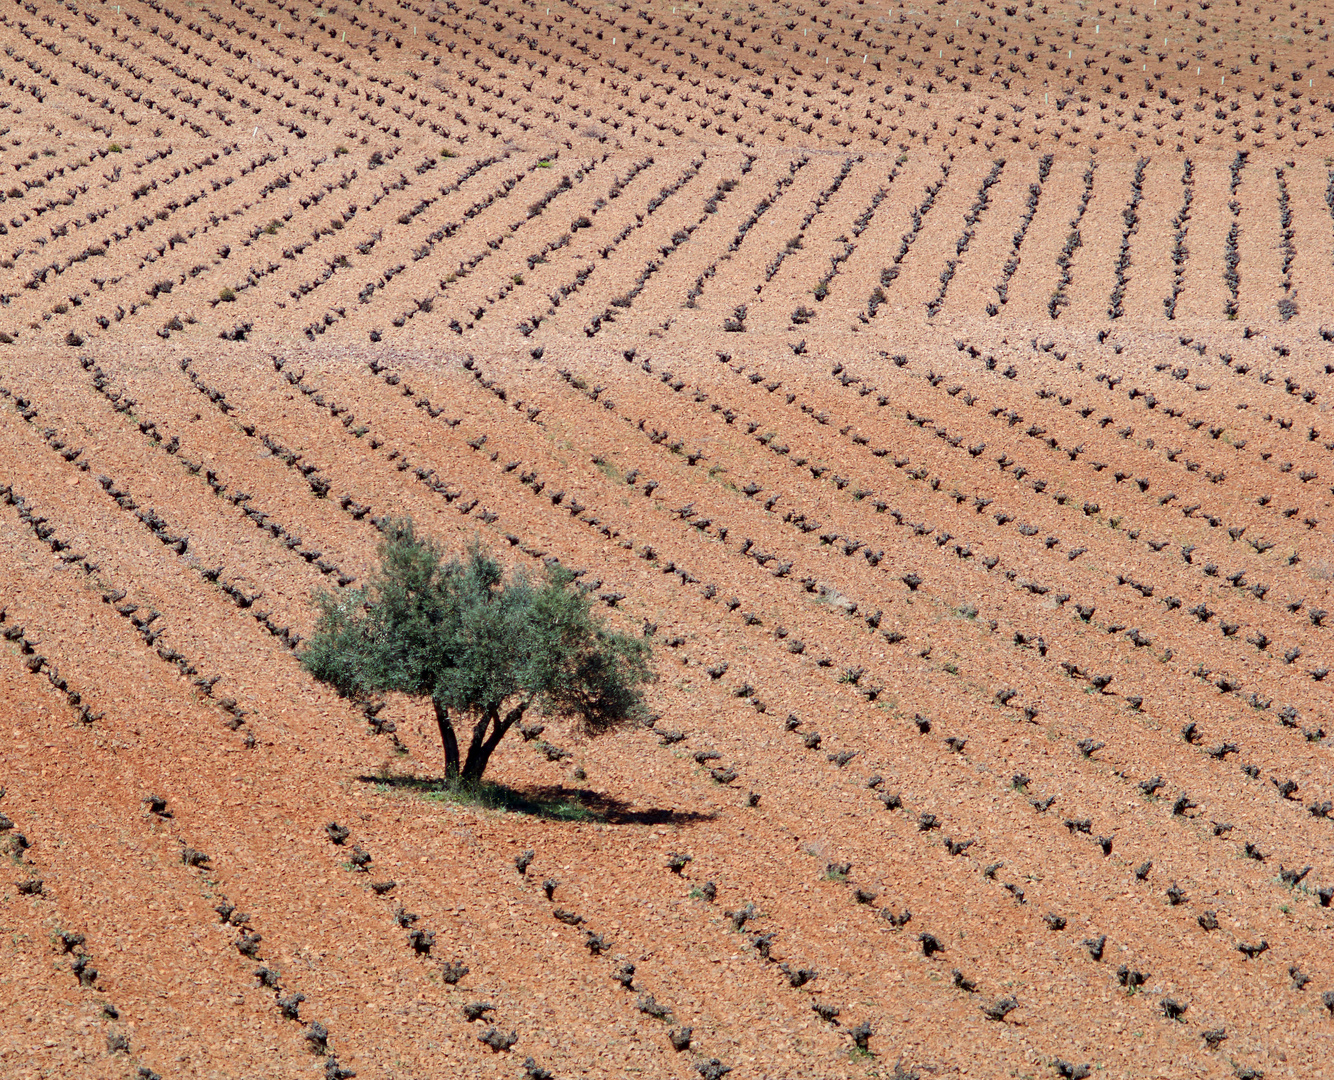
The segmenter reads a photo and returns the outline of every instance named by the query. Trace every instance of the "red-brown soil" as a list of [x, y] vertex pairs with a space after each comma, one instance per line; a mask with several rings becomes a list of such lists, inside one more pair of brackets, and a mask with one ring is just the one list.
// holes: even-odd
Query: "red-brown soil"
[[[1334, 312], [1334, 93], [1329, 16], [1319, 5], [1089, 2], [633, 4], [123, 3], [35, 0], [0, 11], [0, 736], [0, 1074], [12, 1077], [699, 1077], [1318, 1077], [1334, 1062], [1331, 686]], [[355, 585], [373, 568], [381, 518], [404, 514], [457, 550], [476, 536], [516, 568], [559, 559], [620, 627], [653, 632], [652, 725], [586, 743], [560, 728], [502, 745], [491, 775], [543, 813], [442, 801], [439, 742], [420, 703], [394, 698], [364, 711], [309, 680], [296, 658], [321, 589]]]

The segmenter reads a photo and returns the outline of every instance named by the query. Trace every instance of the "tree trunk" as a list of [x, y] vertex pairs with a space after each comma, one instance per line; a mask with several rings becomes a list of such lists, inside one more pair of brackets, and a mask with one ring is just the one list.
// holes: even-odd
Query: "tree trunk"
[[465, 781], [475, 782], [480, 780], [491, 757], [501, 740], [511, 727], [522, 718], [530, 703], [522, 700], [501, 719], [498, 706], [489, 709], [485, 717], [475, 726], [473, 737], [463, 769], [462, 776]]
[[499, 721], [498, 707], [490, 707], [484, 713], [479, 721], [474, 725], [472, 735], [461, 775], [465, 782], [477, 782], [481, 777], [489, 754], [483, 756], [483, 747], [486, 741], [487, 733], [492, 724]]
[[445, 753], [445, 774], [447, 782], [458, 779], [460, 772], [460, 759], [459, 748], [455, 731], [445, 707], [433, 699], [433, 706]]

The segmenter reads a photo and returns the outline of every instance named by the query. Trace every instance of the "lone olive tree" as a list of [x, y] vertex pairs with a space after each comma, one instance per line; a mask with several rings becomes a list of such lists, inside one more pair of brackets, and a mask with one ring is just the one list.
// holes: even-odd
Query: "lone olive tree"
[[[366, 587], [340, 595], [321, 593], [318, 628], [299, 658], [311, 675], [353, 699], [390, 691], [431, 699], [443, 746], [447, 781], [478, 782], [499, 742], [529, 709], [573, 719], [585, 733], [596, 735], [633, 721], [642, 709], [641, 686], [652, 679], [649, 644], [642, 638], [610, 631], [591, 609], [591, 598], [574, 586], [571, 573], [553, 566], [537, 581], [520, 571], [507, 578], [502, 567], [475, 542], [462, 559], [448, 559], [435, 541], [417, 534], [410, 519], [386, 522], [379, 550], [380, 568]], [[461, 758], [455, 723], [470, 733], [466, 756]]]

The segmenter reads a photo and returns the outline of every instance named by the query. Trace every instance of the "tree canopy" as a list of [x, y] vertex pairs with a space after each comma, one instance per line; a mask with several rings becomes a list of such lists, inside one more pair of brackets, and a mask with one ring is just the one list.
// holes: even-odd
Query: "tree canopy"
[[[385, 522], [379, 552], [380, 566], [367, 586], [340, 594], [320, 593], [318, 627], [299, 657], [309, 673], [347, 697], [361, 698], [388, 691], [431, 699], [444, 748], [447, 780], [479, 781], [498, 743], [528, 709], [573, 720], [586, 734], [597, 735], [634, 720], [642, 708], [642, 685], [652, 679], [650, 646], [643, 638], [613, 631], [592, 611], [591, 598], [575, 585], [573, 574], [554, 564], [538, 579], [522, 571], [510, 574], [475, 541], [461, 558], [449, 558], [436, 542], [418, 534], [410, 518]], [[461, 757], [454, 719], [472, 727], [466, 756]]]

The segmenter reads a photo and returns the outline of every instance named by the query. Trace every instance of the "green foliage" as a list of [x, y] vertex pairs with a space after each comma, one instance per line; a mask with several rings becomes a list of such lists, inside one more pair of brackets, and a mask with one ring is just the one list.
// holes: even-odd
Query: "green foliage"
[[318, 628], [300, 658], [309, 672], [345, 696], [358, 698], [395, 691], [432, 700], [445, 748], [447, 778], [460, 775], [452, 717], [466, 718], [474, 725], [462, 778], [477, 781], [500, 739], [528, 708], [571, 719], [587, 734], [596, 735], [634, 720], [642, 707], [641, 686], [652, 678], [647, 641], [608, 629], [592, 611], [590, 597], [575, 587], [570, 573], [555, 566], [539, 581], [520, 571], [507, 579], [502, 566], [474, 542], [463, 559], [449, 559], [434, 541], [417, 535], [410, 519], [386, 522], [378, 572], [366, 588], [340, 595], [320, 594]]

